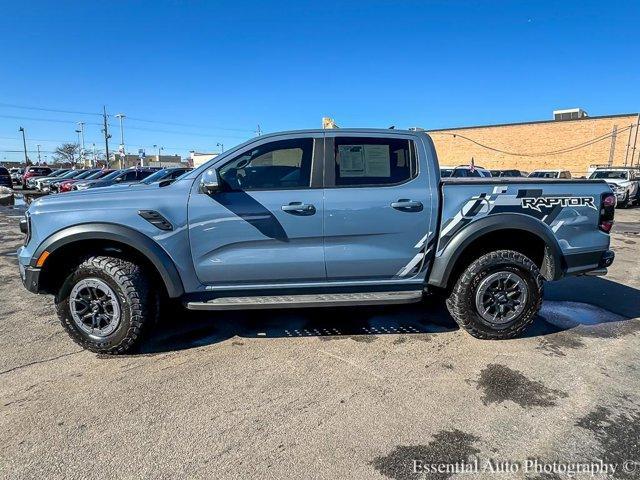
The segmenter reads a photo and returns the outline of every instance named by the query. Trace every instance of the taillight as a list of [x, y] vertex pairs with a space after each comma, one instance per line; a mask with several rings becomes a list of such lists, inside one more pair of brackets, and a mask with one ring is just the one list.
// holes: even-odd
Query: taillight
[[599, 219], [599, 224], [598, 226], [600, 230], [608, 234], [612, 230], [616, 203], [616, 198], [613, 193], [609, 192], [610, 193], [603, 193], [601, 196], [601, 203]]

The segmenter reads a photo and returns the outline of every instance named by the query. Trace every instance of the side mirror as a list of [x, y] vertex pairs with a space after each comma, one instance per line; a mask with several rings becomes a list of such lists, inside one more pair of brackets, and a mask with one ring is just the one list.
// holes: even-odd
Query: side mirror
[[202, 175], [200, 183], [200, 191], [205, 194], [210, 195], [217, 193], [220, 189], [217, 172], [213, 169], [209, 169]]

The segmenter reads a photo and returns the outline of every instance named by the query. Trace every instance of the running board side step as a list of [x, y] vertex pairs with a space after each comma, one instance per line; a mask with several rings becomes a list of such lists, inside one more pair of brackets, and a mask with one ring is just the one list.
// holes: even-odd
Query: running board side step
[[189, 310], [239, 310], [254, 309], [332, 307], [345, 306], [401, 304], [419, 302], [422, 297], [422, 291], [407, 291], [377, 292], [332, 294], [312, 294], [277, 296], [252, 296], [219, 298], [204, 302], [188, 302], [186, 306]]

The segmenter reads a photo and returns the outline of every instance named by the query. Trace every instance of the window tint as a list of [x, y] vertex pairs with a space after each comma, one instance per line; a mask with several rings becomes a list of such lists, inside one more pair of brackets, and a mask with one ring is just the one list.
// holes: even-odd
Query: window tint
[[228, 191], [238, 191], [264, 189], [271, 190], [309, 187], [310, 183], [311, 162], [313, 149], [313, 139], [309, 138], [279, 141], [261, 145], [246, 152], [220, 168], [219, 173], [222, 186]]
[[5, 168], [4, 167], [0, 167], [0, 175], [9, 175], [9, 171]]
[[148, 177], [152, 174], [156, 172], [148, 170], [147, 170], [144, 170], [137, 172], [138, 174], [136, 179], [142, 180]]
[[412, 141], [401, 139], [369, 138], [360, 137], [335, 137], [335, 182], [336, 186], [361, 185], [398, 184], [411, 179], [417, 172], [415, 153]]

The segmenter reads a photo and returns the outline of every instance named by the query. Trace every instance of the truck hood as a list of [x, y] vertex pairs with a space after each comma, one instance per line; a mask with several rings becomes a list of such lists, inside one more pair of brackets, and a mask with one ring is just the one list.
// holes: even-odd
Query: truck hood
[[147, 185], [139, 185], [138, 188], [130, 188], [130, 185], [117, 185], [100, 188], [69, 192], [56, 195], [51, 195], [34, 200], [30, 205], [28, 211], [32, 213], [56, 212], [70, 210], [77, 210], [80, 208], [103, 209], [107, 210], [125, 205], [131, 205], [139, 195], [148, 195], [151, 191], [160, 189], [159, 183]]
[[620, 179], [604, 179], [607, 183], [625, 187], [630, 185], [631, 181], [630, 180]]

